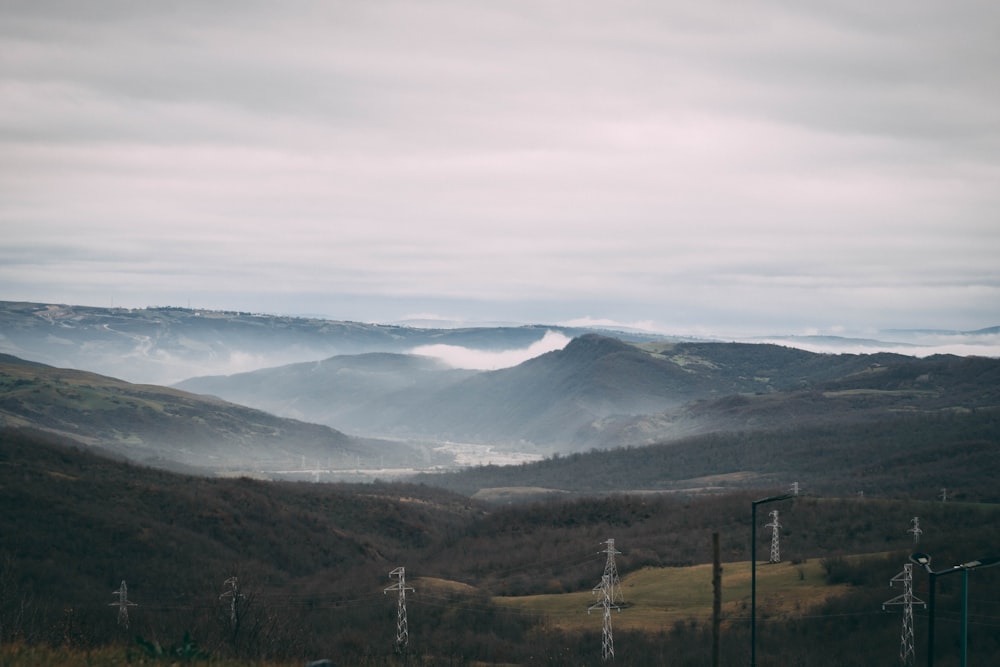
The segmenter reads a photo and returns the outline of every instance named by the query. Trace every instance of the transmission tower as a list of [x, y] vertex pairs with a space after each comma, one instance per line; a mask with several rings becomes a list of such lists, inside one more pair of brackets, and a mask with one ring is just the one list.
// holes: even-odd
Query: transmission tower
[[902, 664], [906, 667], [913, 667], [915, 658], [913, 619], [913, 604], [925, 604], [913, 595], [912, 578], [912, 564], [906, 563], [902, 572], [890, 579], [890, 587], [895, 582], [903, 582], [903, 594], [883, 603], [883, 610], [890, 605], [903, 605], [903, 619], [900, 644], [900, 657]]
[[238, 604], [240, 599], [244, 597], [239, 591], [238, 586], [238, 579], [234, 576], [224, 581], [224, 586], [230, 587], [220, 595], [220, 600], [230, 597], [230, 622], [234, 632], [239, 628], [239, 609]]
[[604, 572], [604, 576], [608, 577], [610, 589], [609, 593], [612, 604], [624, 603], [620, 581], [615, 562], [615, 555], [621, 555], [621, 553], [615, 549], [615, 541], [612, 537], [604, 542], [606, 549], [600, 553], [606, 554], [606, 563]]
[[940, 497], [942, 502], [947, 502], [948, 498], [947, 488], [942, 488], [941, 490]]
[[769, 563], [777, 563], [781, 562], [779, 540], [779, 533], [780, 525], [778, 517], [778, 510], [773, 510], [768, 514], [771, 518], [771, 522], [765, 525], [765, 528], [772, 528], [772, 536]]
[[118, 624], [127, 630], [129, 626], [129, 620], [128, 607], [133, 606], [138, 606], [137, 604], [128, 600], [126, 580], [122, 580], [119, 589], [112, 591], [112, 595], [118, 596], [118, 601], [109, 604], [109, 606], [116, 606], [119, 608], [118, 615]]
[[600, 601], [595, 603], [588, 608], [588, 614], [595, 609], [601, 609], [603, 617], [602, 648], [602, 659], [606, 661], [614, 658], [614, 652], [613, 635], [610, 612], [613, 608], [620, 611], [620, 607], [613, 605], [611, 596], [612, 594], [612, 586], [610, 578], [606, 575], [602, 575], [602, 583], [593, 589], [592, 594], [600, 593], [601, 597]]
[[600, 593], [601, 599], [588, 608], [588, 614], [595, 609], [601, 609], [603, 616], [602, 649], [602, 659], [606, 661], [614, 658], [613, 634], [610, 613], [612, 609], [620, 611], [620, 603], [623, 603], [623, 596], [615, 563], [614, 556], [622, 553], [615, 549], [613, 538], [605, 541], [606, 549], [599, 553], [606, 553], [607, 557], [604, 574], [602, 576], [601, 583], [592, 590], [592, 594]]
[[800, 486], [799, 482], [793, 482], [792, 487], [791, 485], [790, 491], [794, 496], [798, 496], [800, 492]]
[[919, 517], [913, 517], [912, 521], [911, 519], [912, 527], [906, 532], [914, 534], [913, 535], [914, 544], [919, 543], [920, 536], [923, 532], [919, 524]]
[[406, 590], [415, 590], [405, 584], [405, 567], [399, 567], [389, 572], [389, 578], [398, 577], [398, 582], [383, 590], [384, 594], [392, 590], [398, 591], [397, 618], [396, 650], [400, 652], [404, 651], [408, 645], [408, 630], [406, 608]]

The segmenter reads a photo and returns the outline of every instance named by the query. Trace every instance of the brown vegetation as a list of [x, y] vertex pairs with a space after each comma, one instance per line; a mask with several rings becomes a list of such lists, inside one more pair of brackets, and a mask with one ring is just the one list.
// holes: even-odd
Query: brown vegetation
[[[710, 532], [720, 531], [725, 563], [748, 559], [749, 500], [774, 489], [692, 498], [652, 495], [559, 500], [497, 509], [477, 506], [470, 499], [424, 486], [385, 484], [362, 486], [297, 484], [187, 477], [110, 461], [68, 444], [30, 433], [6, 430], [0, 440], [0, 534], [5, 536], [0, 574], [0, 639], [84, 648], [115, 643], [134, 645], [135, 635], [164, 646], [178, 645], [187, 630], [212, 655], [261, 660], [331, 657], [339, 664], [392, 664], [396, 601], [383, 592], [391, 569], [404, 564], [416, 591], [408, 598], [411, 659], [422, 656], [426, 663], [591, 664], [600, 653], [599, 618], [589, 632], [558, 630], [531, 613], [494, 604], [494, 595], [587, 592], [598, 582], [603, 566], [600, 542], [612, 536], [622, 551], [618, 566], [624, 577], [650, 567], [694, 565], [710, 562]], [[761, 665], [866, 665], [857, 656], [879, 655], [878, 663], [892, 662], [898, 648], [899, 616], [879, 611], [881, 602], [899, 593], [886, 586], [913, 547], [908, 520], [918, 514], [925, 532], [921, 547], [943, 565], [993, 553], [1000, 538], [995, 506], [868, 498], [846, 499], [799, 498], [782, 505], [783, 554], [787, 560], [821, 559], [827, 579], [850, 591], [806, 612], [793, 610], [762, 616], [760, 634]], [[654, 630], [616, 632], [616, 655], [624, 665], [704, 665], [710, 642], [703, 614]], [[989, 627], [996, 621], [997, 572], [986, 570], [974, 574], [972, 649], [981, 661], [999, 649]], [[732, 607], [723, 643], [724, 665], [746, 660], [745, 608]], [[939, 607], [942, 657], [954, 636], [958, 581], [941, 581]], [[135, 603], [128, 632], [117, 625], [112, 594], [124, 578]], [[240, 625], [233, 627], [223, 582], [234, 575], [241, 581]], [[859, 563], [845, 556], [873, 551], [891, 554]], [[926, 595], [926, 579], [917, 574], [918, 595]], [[816, 651], [815, 637], [824, 637], [823, 651]]]

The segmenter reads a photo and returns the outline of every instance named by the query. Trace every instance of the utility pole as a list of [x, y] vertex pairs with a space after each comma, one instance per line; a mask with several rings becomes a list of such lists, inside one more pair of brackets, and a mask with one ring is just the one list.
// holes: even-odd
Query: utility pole
[[119, 608], [118, 615], [118, 625], [123, 627], [127, 630], [129, 626], [129, 620], [128, 607], [133, 606], [138, 606], [137, 604], [128, 600], [126, 580], [122, 580], [119, 589], [112, 591], [112, 595], [118, 596], [118, 602], [109, 603], [109, 606], [116, 606]]
[[721, 581], [722, 569], [720, 555], [719, 533], [714, 531], [712, 535], [713, 549], [713, 568], [712, 583], [713, 587], [712, 654], [712, 667], [719, 667], [720, 655], [721, 615]]
[[903, 582], [903, 594], [883, 603], [883, 611], [890, 605], [903, 605], [903, 618], [900, 645], [900, 658], [904, 667], [913, 667], [915, 658], [913, 616], [913, 603], [927, 605], [913, 595], [912, 574], [912, 564], [906, 563], [902, 572], [893, 577], [890, 581], [890, 587], [895, 582]]
[[613, 635], [610, 611], [614, 609], [620, 612], [619, 602], [623, 602], [623, 595], [621, 591], [619, 578], [613, 556], [620, 554], [615, 548], [613, 538], [605, 541], [606, 549], [599, 553], [606, 553], [607, 557], [604, 574], [602, 576], [601, 583], [592, 590], [592, 594], [601, 593], [601, 600], [588, 608], [588, 614], [595, 609], [602, 608], [603, 616], [602, 649], [602, 659], [606, 661], [614, 658], [614, 652]]
[[771, 518], [771, 523], [766, 524], [765, 528], [772, 528], [772, 536], [769, 563], [777, 563], [781, 562], [780, 556], [779, 535], [780, 524], [778, 518], [779, 510], [773, 510], [768, 514]]
[[398, 577], [398, 582], [383, 590], [384, 594], [392, 590], [398, 591], [397, 614], [397, 623], [396, 648], [397, 652], [402, 652], [408, 647], [408, 629], [406, 607], [406, 590], [414, 591], [413, 588], [406, 586], [405, 581], [405, 567], [397, 567], [389, 573], [389, 578]]
[[913, 535], [914, 544], [918, 544], [922, 531], [919, 525], [919, 517], [913, 517], [911, 521], [912, 527], [906, 532], [914, 534]]

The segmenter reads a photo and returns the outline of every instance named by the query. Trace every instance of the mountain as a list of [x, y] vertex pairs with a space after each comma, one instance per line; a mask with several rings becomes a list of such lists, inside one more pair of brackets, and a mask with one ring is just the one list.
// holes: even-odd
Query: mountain
[[427, 465], [426, 453], [401, 444], [350, 437], [329, 427], [284, 418], [217, 399], [159, 386], [134, 384], [88, 372], [57, 368], [0, 354], [0, 425], [36, 428], [63, 435], [129, 459], [165, 467], [185, 467], [216, 471], [228, 470], [245, 471], [293, 467], [299, 469], [306, 460], [312, 465], [380, 467], [387, 460], [396, 465]]
[[707, 432], [751, 429], [794, 421], [850, 422], [879, 419], [899, 410], [969, 409], [1000, 404], [995, 387], [1000, 386], [1000, 360], [942, 355], [923, 359], [896, 354], [820, 354], [772, 344], [647, 342], [638, 345], [591, 333], [573, 339], [564, 349], [550, 352], [511, 368], [484, 372], [452, 371], [431, 360], [400, 355], [350, 356], [230, 376], [194, 378], [177, 385], [187, 390], [211, 394], [269, 411], [372, 435], [485, 443], [499, 447], [568, 452], [592, 448], [654, 443]]
[[[326, 358], [337, 355], [377, 352], [405, 352], [424, 345], [453, 345], [487, 352], [526, 348], [540, 341], [548, 331], [558, 331], [570, 337], [595, 330], [539, 325], [524, 326], [429, 329], [240, 312], [168, 307], [133, 309], [0, 301], [0, 352], [61, 367], [87, 370], [135, 382], [170, 384], [196, 375], [225, 374]], [[615, 333], [624, 340], [645, 341], [666, 338], [631, 332]]]
[[488, 372], [458, 371], [431, 359], [409, 355], [376, 354], [335, 357], [318, 363], [300, 364], [224, 377], [193, 378], [176, 385], [185, 390], [216, 395], [266, 410], [369, 434], [462, 441], [515, 443], [527, 441], [545, 444], [570, 441], [577, 429], [593, 419], [612, 414], [649, 412], [682, 402], [698, 394], [698, 382], [679, 367], [616, 339], [588, 334], [572, 340], [564, 350], [547, 353], [512, 368]]
[[195, 393], [222, 396], [231, 401], [288, 417], [330, 425], [348, 432], [406, 437], [414, 432], [389, 426], [399, 419], [390, 415], [402, 412], [424, 395], [476, 375], [477, 371], [455, 369], [431, 357], [390, 353], [367, 353], [358, 355], [341, 355], [319, 361], [294, 364], [225, 376], [207, 376], [194, 378], [178, 383], [174, 387]]

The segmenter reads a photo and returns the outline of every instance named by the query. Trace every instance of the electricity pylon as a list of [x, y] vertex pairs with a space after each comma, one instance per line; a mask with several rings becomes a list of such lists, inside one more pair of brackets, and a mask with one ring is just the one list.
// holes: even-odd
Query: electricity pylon
[[128, 607], [133, 606], [138, 606], [137, 604], [128, 600], [127, 588], [126, 581], [122, 579], [119, 589], [112, 591], [112, 595], [118, 595], [118, 602], [109, 603], [109, 606], [116, 606], [119, 608], [118, 615], [118, 624], [126, 629], [129, 627], [129, 620]]
[[899, 581], [903, 582], [903, 594], [883, 603], [883, 610], [890, 605], [903, 605], [903, 618], [899, 653], [902, 664], [906, 667], [913, 667], [915, 657], [913, 619], [913, 604], [922, 604], [926, 607], [925, 603], [913, 595], [912, 580], [912, 564], [906, 563], [902, 572], [890, 579], [890, 587], [895, 582]]
[[920, 536], [923, 532], [919, 525], [919, 517], [913, 517], [912, 521], [911, 519], [912, 527], [906, 531], [913, 534], [914, 544], [919, 543]]
[[234, 576], [224, 581], [224, 586], [230, 586], [229, 590], [224, 591], [220, 596], [220, 600], [230, 597], [230, 620], [233, 631], [236, 632], [239, 627], [239, 612], [238, 604], [240, 599], [244, 597], [239, 591], [237, 577]]
[[398, 567], [389, 573], [390, 578], [394, 577], [398, 577], [398, 582], [384, 589], [383, 593], [393, 590], [398, 590], [396, 651], [401, 652], [408, 646], [408, 631], [405, 594], [407, 589], [413, 591], [413, 588], [406, 586], [405, 581], [405, 571], [404, 567]]
[[619, 603], [623, 603], [623, 595], [621, 589], [620, 582], [613, 556], [620, 554], [614, 547], [614, 539], [609, 539], [605, 541], [606, 548], [602, 553], [606, 553], [607, 557], [604, 574], [602, 576], [601, 583], [592, 590], [592, 594], [600, 593], [601, 599], [588, 608], [588, 614], [595, 609], [602, 608], [603, 616], [602, 649], [602, 659], [606, 661], [614, 658], [613, 634], [610, 613], [612, 609], [620, 611]]
[[771, 522], [765, 525], [765, 528], [772, 528], [772, 534], [769, 563], [777, 563], [781, 562], [779, 540], [779, 533], [780, 525], [778, 517], [778, 510], [773, 510], [768, 514], [771, 518]]
[[615, 562], [615, 555], [619, 555], [622, 553], [615, 549], [615, 541], [612, 537], [604, 542], [606, 549], [599, 553], [604, 553], [607, 555], [604, 575], [609, 578], [609, 584], [610, 588], [609, 593], [612, 604], [623, 603], [623, 595], [621, 588], [620, 581]]

